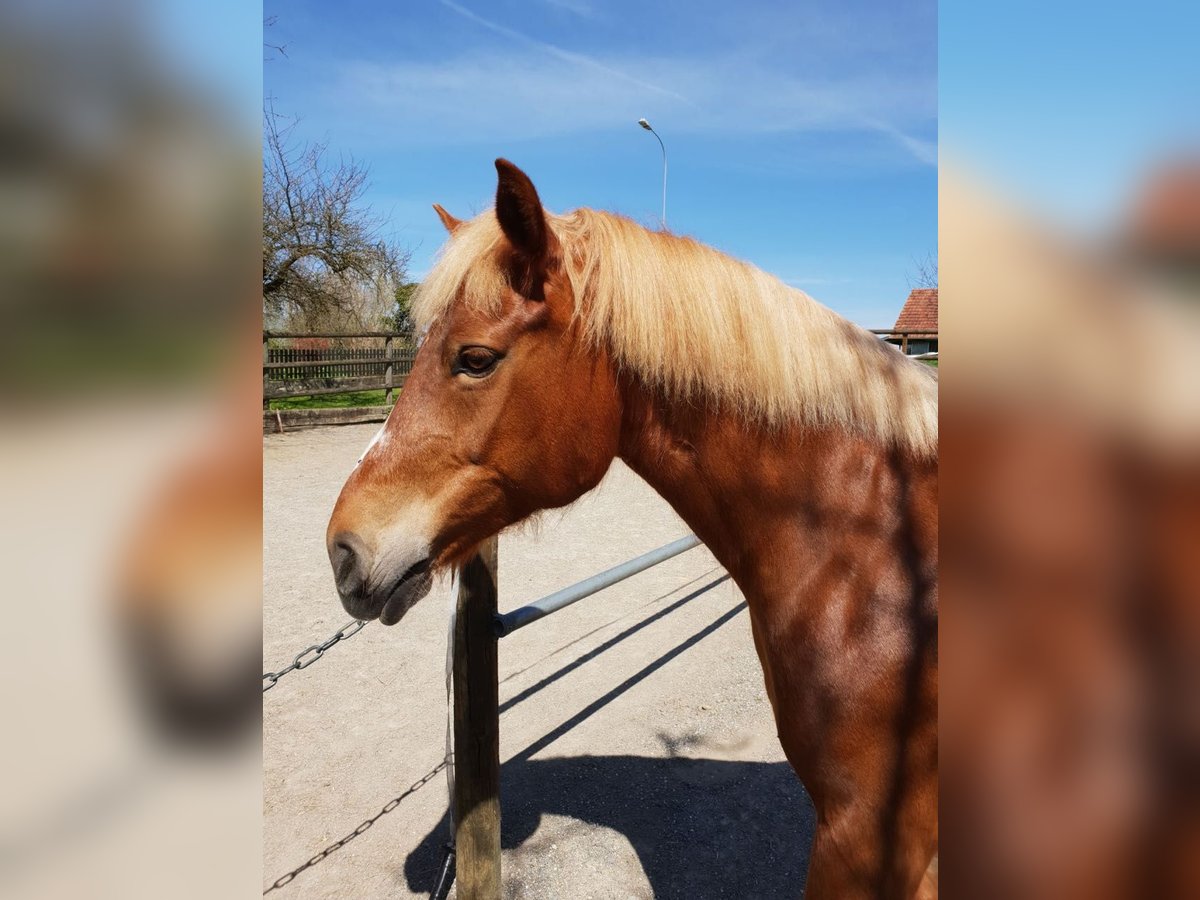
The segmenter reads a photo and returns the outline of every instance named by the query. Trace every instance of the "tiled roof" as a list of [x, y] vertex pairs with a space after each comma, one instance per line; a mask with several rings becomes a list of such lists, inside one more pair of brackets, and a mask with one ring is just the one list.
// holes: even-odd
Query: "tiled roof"
[[938, 331], [938, 288], [923, 288], [912, 290], [903, 307], [894, 326], [896, 330], [915, 331]]

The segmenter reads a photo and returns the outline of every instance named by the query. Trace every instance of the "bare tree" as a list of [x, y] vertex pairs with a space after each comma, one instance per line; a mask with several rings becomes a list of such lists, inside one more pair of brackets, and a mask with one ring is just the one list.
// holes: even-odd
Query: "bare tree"
[[[274, 44], [264, 41], [264, 47], [273, 52], [279, 57], [287, 58], [286, 44]], [[268, 16], [263, 21], [264, 33], [278, 22], [278, 16]], [[264, 62], [268, 62], [273, 61], [277, 57], [269, 55], [264, 58]]]
[[350, 327], [367, 327], [360, 299], [366, 293], [389, 292], [402, 282], [409, 254], [379, 238], [380, 222], [361, 201], [367, 187], [367, 169], [352, 159], [330, 162], [325, 143], [291, 143], [295, 121], [283, 120], [269, 103], [264, 111], [263, 206], [263, 287], [264, 319], [269, 322], [286, 322], [303, 327], [304, 323], [339, 321]]
[[930, 253], [922, 260], [914, 260], [915, 271], [908, 276], [908, 280], [910, 289], [932, 288], [938, 288], [938, 256], [934, 253]]

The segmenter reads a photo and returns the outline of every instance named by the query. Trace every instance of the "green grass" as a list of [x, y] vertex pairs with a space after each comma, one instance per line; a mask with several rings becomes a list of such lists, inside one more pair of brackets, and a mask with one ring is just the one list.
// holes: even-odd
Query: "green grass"
[[[270, 409], [281, 409], [349, 408], [386, 405], [384, 390], [369, 390], [311, 397], [300, 397], [270, 400]], [[393, 399], [398, 396], [399, 390], [393, 390]]]

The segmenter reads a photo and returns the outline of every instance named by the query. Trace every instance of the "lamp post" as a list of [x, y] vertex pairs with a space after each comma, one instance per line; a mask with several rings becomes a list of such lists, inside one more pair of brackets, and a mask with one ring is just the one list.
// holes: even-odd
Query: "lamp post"
[[667, 225], [666, 200], [667, 200], [667, 157], [665, 147], [661, 138], [648, 122], [646, 118], [642, 118], [637, 121], [641, 127], [654, 135], [662, 147], [663, 163], [662, 215], [662, 221], [664, 230]]

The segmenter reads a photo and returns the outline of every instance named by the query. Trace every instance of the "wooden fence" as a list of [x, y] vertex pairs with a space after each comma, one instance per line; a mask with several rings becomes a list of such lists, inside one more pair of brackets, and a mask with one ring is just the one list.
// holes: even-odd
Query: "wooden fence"
[[265, 409], [273, 399], [329, 395], [371, 390], [385, 390], [385, 405], [392, 403], [394, 390], [402, 386], [411, 369], [416, 352], [416, 343], [412, 334], [400, 332], [316, 333], [277, 332], [263, 331], [263, 401]]
[[[402, 386], [411, 369], [417, 350], [414, 335], [402, 332], [305, 333], [263, 331], [263, 396], [264, 410], [273, 399], [332, 395], [371, 390], [385, 390], [384, 406], [392, 404], [394, 391]], [[871, 329], [871, 333], [897, 346], [907, 355], [911, 342], [937, 342], [938, 331]]]

